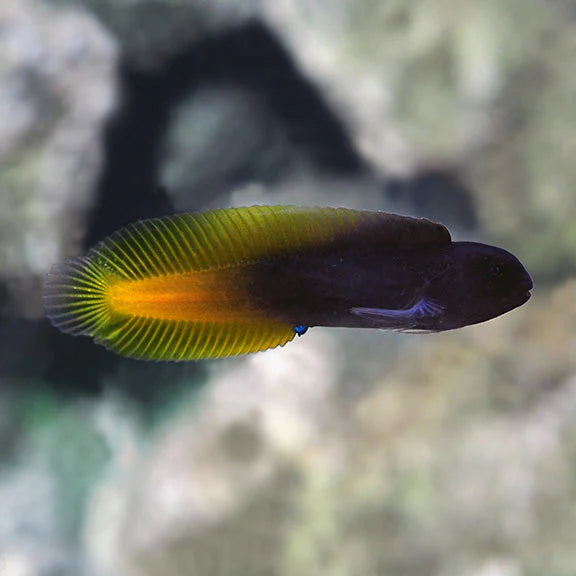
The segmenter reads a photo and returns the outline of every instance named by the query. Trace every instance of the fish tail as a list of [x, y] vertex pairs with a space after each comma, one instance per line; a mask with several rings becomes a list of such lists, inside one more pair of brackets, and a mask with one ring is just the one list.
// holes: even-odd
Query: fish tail
[[[54, 265], [45, 280], [43, 298], [46, 315], [54, 326], [66, 333], [92, 337], [95, 342], [124, 356], [139, 359], [166, 361], [182, 361], [244, 354], [284, 345], [295, 337], [293, 325], [263, 313], [256, 308], [238, 309], [224, 303], [240, 293], [241, 289], [220, 266], [211, 271], [200, 243], [189, 246], [182, 228], [185, 218], [174, 217], [137, 223], [122, 230], [98, 245], [85, 256]], [[189, 301], [184, 302], [178, 291], [190, 293]], [[212, 283], [209, 290], [201, 285], [208, 277]], [[245, 294], [241, 294], [238, 301], [242, 304]], [[211, 252], [217, 257], [216, 247]], [[159, 293], [163, 296], [155, 301]]]
[[43, 300], [46, 314], [52, 324], [64, 332], [77, 335], [97, 336], [111, 322], [112, 312], [108, 297], [108, 291], [110, 284], [110, 279], [106, 269], [89, 257], [81, 257], [54, 265], [46, 277], [43, 294]]

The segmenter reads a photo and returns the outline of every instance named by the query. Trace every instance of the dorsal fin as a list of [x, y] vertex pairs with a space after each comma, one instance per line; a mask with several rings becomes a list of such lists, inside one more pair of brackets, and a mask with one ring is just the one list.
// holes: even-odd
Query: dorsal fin
[[420, 246], [434, 246], [450, 243], [450, 234], [443, 225], [426, 220], [386, 213], [337, 208], [282, 206], [254, 206], [242, 208], [224, 209], [191, 214], [183, 214], [138, 222], [129, 225], [105, 240], [89, 253], [89, 257], [97, 260], [111, 272], [125, 278], [140, 278], [198, 270], [216, 269], [246, 263], [277, 254], [347, 239], [360, 242], [384, 243], [393, 248], [405, 249]]

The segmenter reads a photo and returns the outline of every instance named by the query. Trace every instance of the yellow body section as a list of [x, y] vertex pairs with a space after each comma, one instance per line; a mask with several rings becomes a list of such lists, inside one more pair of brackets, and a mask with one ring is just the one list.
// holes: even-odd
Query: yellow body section
[[197, 272], [154, 277], [135, 280], [120, 280], [111, 284], [107, 292], [107, 298], [111, 309], [119, 314], [155, 318], [161, 320], [174, 320], [204, 322], [254, 321], [260, 314], [251, 305], [238, 270], [232, 269]]

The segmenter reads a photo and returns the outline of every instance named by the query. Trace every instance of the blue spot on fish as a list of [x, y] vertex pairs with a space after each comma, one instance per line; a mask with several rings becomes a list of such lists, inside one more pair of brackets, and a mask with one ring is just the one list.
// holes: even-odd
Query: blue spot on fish
[[295, 333], [299, 336], [301, 336], [307, 332], [308, 328], [309, 327], [303, 324], [301, 324], [294, 327], [294, 329]]

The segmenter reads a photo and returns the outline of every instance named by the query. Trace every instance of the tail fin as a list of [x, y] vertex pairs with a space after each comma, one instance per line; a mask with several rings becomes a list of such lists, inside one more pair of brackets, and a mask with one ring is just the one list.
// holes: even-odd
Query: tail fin
[[47, 277], [44, 285], [43, 298], [46, 314], [52, 324], [64, 332], [76, 335], [83, 335], [94, 336], [100, 332], [102, 328], [111, 321], [111, 313], [107, 298], [108, 280], [106, 270], [101, 268], [88, 256], [67, 261], [53, 266]]
[[54, 326], [67, 333], [93, 337], [95, 342], [126, 357], [149, 360], [180, 361], [244, 354], [284, 345], [295, 337], [295, 332], [291, 325], [261, 318], [244, 322], [198, 322], [182, 320], [170, 320], [119, 313], [114, 307], [109, 290], [119, 278], [118, 269], [110, 271], [110, 262], [102, 258], [98, 250], [93, 250], [89, 256], [54, 265], [45, 282], [43, 296], [46, 315]]

